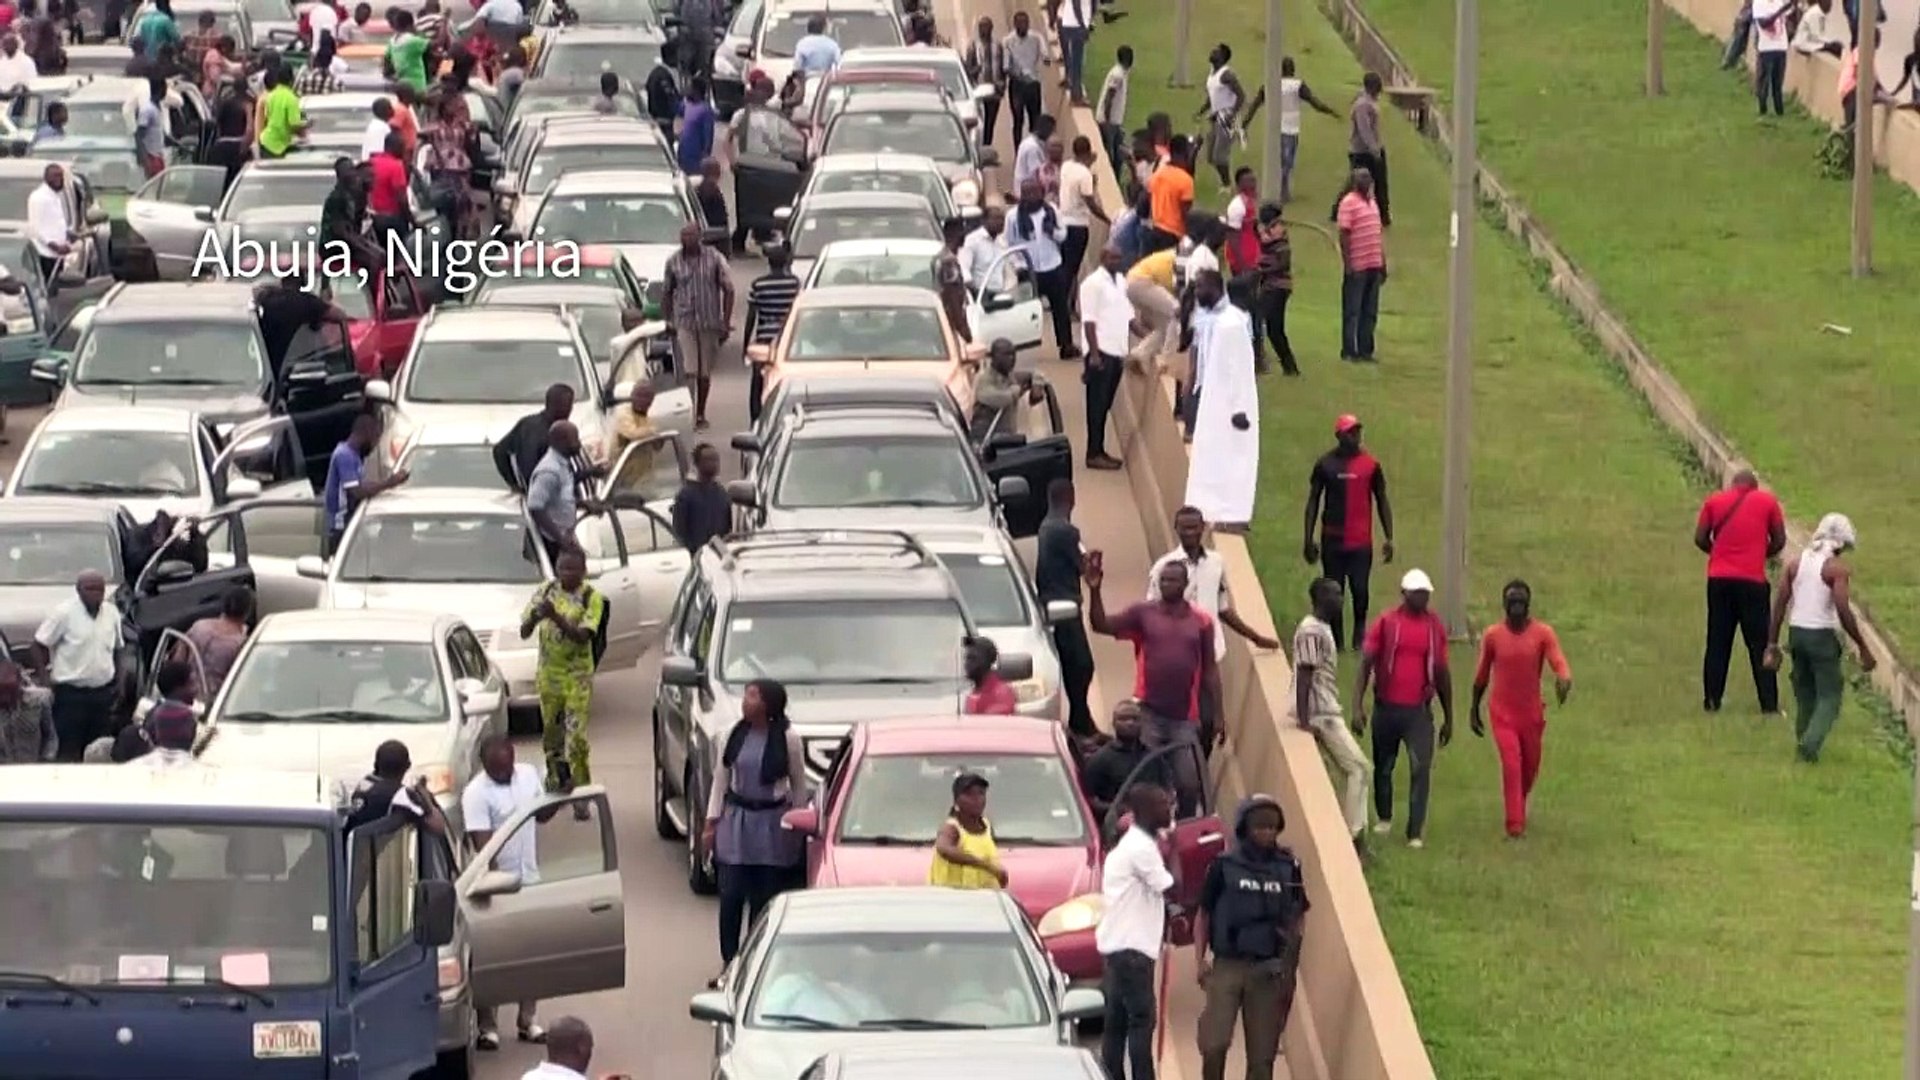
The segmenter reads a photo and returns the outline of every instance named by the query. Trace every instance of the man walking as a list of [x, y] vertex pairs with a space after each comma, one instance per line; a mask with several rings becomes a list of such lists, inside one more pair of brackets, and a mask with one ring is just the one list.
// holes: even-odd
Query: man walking
[[[1209, 523], [1203, 511], [1193, 506], [1182, 506], [1173, 516], [1173, 531], [1178, 542], [1175, 547], [1158, 558], [1150, 568], [1145, 599], [1150, 602], [1156, 599], [1162, 570], [1176, 564], [1186, 567], [1187, 587], [1183, 598], [1213, 621], [1212, 644], [1216, 665], [1225, 658], [1225, 629], [1231, 629], [1258, 649], [1279, 649], [1280, 641], [1245, 624], [1233, 606], [1227, 583], [1225, 561], [1205, 543]], [[1204, 749], [1214, 745], [1221, 716], [1219, 702], [1203, 687], [1200, 705], [1201, 742]]]
[[1079, 280], [1085, 255], [1090, 245], [1092, 224], [1095, 219], [1111, 230], [1112, 223], [1099, 197], [1092, 166], [1096, 159], [1091, 140], [1083, 135], [1074, 137], [1071, 147], [1071, 156], [1060, 165], [1058, 201], [1061, 219], [1067, 227], [1067, 238], [1063, 246], [1063, 257], [1069, 284]]
[[1151, 783], [1138, 783], [1125, 793], [1126, 805], [1133, 818], [1131, 826], [1110, 851], [1101, 870], [1105, 913], [1095, 931], [1097, 949], [1103, 960], [1103, 989], [1106, 1005], [1100, 1054], [1106, 1075], [1117, 1080], [1153, 1080], [1155, 1073], [1153, 1033], [1156, 1022], [1155, 966], [1166, 934], [1166, 893], [1175, 883], [1161, 853], [1157, 833], [1172, 820], [1167, 789]]
[[1088, 105], [1083, 79], [1086, 47], [1090, 36], [1091, 17], [1096, 0], [1051, 0], [1054, 24], [1060, 43], [1065, 79], [1064, 83], [1072, 105], [1082, 107]]
[[1247, 103], [1247, 96], [1237, 74], [1230, 67], [1232, 51], [1228, 44], [1220, 42], [1209, 52], [1208, 59], [1211, 70], [1205, 82], [1205, 97], [1194, 118], [1207, 118], [1209, 126], [1204, 145], [1207, 161], [1216, 171], [1223, 194], [1231, 188], [1231, 158], [1236, 139], [1237, 119], [1242, 108]]
[[1000, 42], [1006, 67], [1007, 93], [1013, 139], [1016, 145], [1022, 142], [1024, 132], [1037, 125], [1042, 115], [1041, 70], [1045, 60], [1045, 46], [1039, 34], [1032, 32], [1029, 14], [1022, 9], [1012, 15], [1013, 30]]
[[577, 426], [564, 420], [552, 425], [548, 431], [548, 450], [533, 469], [528, 481], [525, 505], [551, 560], [556, 563], [562, 551], [579, 548], [576, 533], [580, 507], [577, 492], [577, 475], [572, 462], [581, 448]]
[[323, 492], [323, 500], [326, 523], [325, 549], [329, 557], [337, 552], [346, 527], [358, 505], [380, 493], [406, 483], [410, 474], [406, 469], [397, 469], [385, 478], [369, 480], [365, 475], [365, 461], [377, 444], [381, 427], [379, 417], [369, 412], [356, 416], [347, 439], [338, 444], [330, 456]]
[[1410, 763], [1409, 812], [1406, 834], [1410, 848], [1422, 849], [1432, 763], [1436, 745], [1431, 706], [1437, 696], [1444, 718], [1438, 733], [1438, 747], [1445, 748], [1452, 738], [1453, 704], [1445, 624], [1429, 607], [1433, 586], [1425, 572], [1414, 568], [1401, 579], [1402, 605], [1383, 614], [1367, 631], [1354, 698], [1356, 731], [1364, 732], [1367, 724], [1367, 689], [1375, 681], [1373, 751], [1376, 834], [1392, 831], [1394, 770], [1401, 747], [1406, 747]]
[[[542, 778], [532, 765], [516, 763], [513, 744], [505, 735], [493, 735], [482, 744], [480, 754], [483, 771], [469, 782], [461, 798], [462, 815], [471, 849], [476, 854], [484, 850], [495, 832], [521, 811], [543, 799]], [[512, 874], [525, 886], [539, 883], [536, 842], [538, 830], [532, 822], [515, 831], [499, 850], [490, 868]], [[547, 1033], [536, 1021], [537, 1000], [525, 1000], [518, 1002], [517, 1037], [522, 1042], [539, 1044], [547, 1042]], [[476, 1007], [477, 1047], [484, 1051], [496, 1051], [501, 1047], [496, 1007]], [[550, 819], [551, 814], [543, 811], [536, 821]]]
[[35, 632], [32, 653], [39, 684], [52, 687], [52, 707], [59, 761], [78, 762], [92, 740], [112, 734], [112, 711], [116, 692], [117, 656], [124, 618], [118, 607], [106, 598], [106, 580], [99, 571], [87, 569], [77, 577], [74, 595], [55, 607]]
[[994, 34], [994, 24], [991, 18], [983, 16], [979, 19], [975, 37], [968, 45], [961, 59], [971, 85], [991, 87], [994, 93], [980, 100], [978, 106], [982, 146], [992, 146], [1002, 99], [1005, 95], [1007, 75], [1004, 49]]
[[1545, 705], [1539, 687], [1543, 666], [1554, 670], [1557, 702], [1564, 705], [1572, 686], [1570, 669], [1552, 627], [1530, 616], [1531, 589], [1525, 582], [1517, 579], [1506, 584], [1501, 598], [1506, 619], [1490, 628], [1483, 637], [1474, 682], [1469, 726], [1476, 736], [1485, 736], [1480, 707], [1490, 683], [1494, 686], [1491, 713], [1495, 741], [1500, 754], [1507, 835], [1514, 840], [1524, 836], [1527, 822], [1527, 802], [1539, 771], [1545, 722]]
[[1878, 665], [1860, 630], [1851, 603], [1852, 568], [1841, 557], [1856, 545], [1855, 531], [1847, 516], [1832, 512], [1821, 519], [1810, 543], [1784, 577], [1770, 616], [1767, 664], [1776, 670], [1781, 663], [1780, 632], [1784, 622], [1789, 628], [1787, 647], [1793, 662], [1790, 683], [1796, 702], [1795, 731], [1798, 760], [1814, 764], [1838, 716], [1843, 696], [1842, 649], [1838, 631], [1844, 630], [1858, 650], [1862, 672], [1872, 672]]
[[548, 450], [548, 431], [556, 424], [569, 419], [575, 403], [575, 389], [566, 383], [554, 383], [546, 389], [541, 410], [522, 417], [493, 448], [493, 460], [497, 471], [509, 489], [516, 492], [524, 492], [533, 471]]
[[1108, 158], [1124, 191], [1127, 177], [1125, 146], [1127, 109], [1131, 67], [1134, 61], [1134, 52], [1130, 45], [1121, 45], [1116, 52], [1116, 61], [1105, 77], [1095, 109], [1095, 117]]
[[[542, 722], [542, 745], [546, 763], [545, 789], [552, 792], [569, 793], [578, 785], [591, 783], [590, 750], [586, 734], [591, 706], [594, 674], [604, 641], [608, 603], [585, 579], [585, 558], [577, 549], [563, 550], [555, 562], [555, 580], [540, 586], [525, 609], [520, 626], [521, 639], [537, 635], [538, 656], [535, 679]], [[581, 803], [576, 812], [584, 814], [586, 807]]]
[[1374, 363], [1380, 292], [1388, 273], [1383, 239], [1384, 205], [1374, 202], [1374, 179], [1366, 168], [1355, 168], [1349, 190], [1340, 199], [1336, 216], [1344, 272], [1341, 298], [1342, 360]]
[[[1334, 428], [1336, 446], [1316, 461], [1310, 473], [1304, 520], [1303, 557], [1308, 564], [1320, 561], [1323, 574], [1351, 596], [1354, 616], [1352, 646], [1358, 652], [1367, 622], [1373, 554], [1373, 517], [1377, 507], [1384, 540], [1381, 549], [1383, 563], [1391, 564], [1394, 554], [1394, 520], [1382, 466], [1362, 445], [1363, 427], [1358, 417], [1348, 413], [1337, 418]], [[1330, 621], [1336, 640], [1344, 640], [1340, 610], [1336, 608]], [[1317, 526], [1320, 540], [1314, 541]]]
[[1753, 471], [1744, 469], [1735, 474], [1729, 487], [1708, 497], [1701, 506], [1694, 537], [1695, 546], [1708, 555], [1706, 595], [1706, 641], [1702, 671], [1705, 710], [1712, 713], [1721, 709], [1736, 628], [1743, 638], [1761, 711], [1770, 715], [1779, 711], [1777, 676], [1765, 663], [1769, 602], [1767, 562], [1785, 549], [1786, 535], [1783, 507], [1775, 495], [1761, 488]]
[[706, 413], [712, 377], [720, 349], [730, 333], [736, 295], [725, 258], [702, 243], [701, 227], [689, 222], [680, 231], [680, 249], [666, 262], [662, 306], [674, 331], [682, 377], [690, 373], [695, 381], [695, 428], [701, 432], [710, 428]]
[[[1383, 225], [1391, 225], [1388, 190], [1386, 151], [1381, 133], [1379, 101], [1384, 86], [1378, 73], [1368, 72], [1363, 78], [1363, 90], [1355, 99], [1350, 110], [1349, 164], [1356, 174], [1364, 168], [1372, 178]], [[1337, 199], [1335, 210], [1337, 219], [1339, 203]]]
[[[799, 278], [791, 272], [791, 250], [784, 244], [770, 243], [762, 246], [769, 270], [750, 283], [747, 300], [746, 341], [750, 344], [771, 345], [783, 330], [801, 286]], [[748, 406], [750, 423], [757, 424], [764, 405], [766, 365], [750, 363]], [[965, 336], [963, 322], [955, 328]], [[960, 312], [965, 311], [964, 300]]]
[[[1035, 582], [1037, 596], [1043, 607], [1055, 600], [1082, 603], [1081, 583], [1085, 568], [1080, 530], [1070, 521], [1075, 505], [1075, 489], [1070, 478], [1060, 477], [1051, 481], [1046, 492], [1048, 510], [1036, 535]], [[1098, 734], [1086, 699], [1094, 674], [1094, 660], [1082, 617], [1052, 624], [1053, 641], [1061, 664], [1063, 689], [1068, 701], [1068, 730], [1077, 737], [1085, 740]]]
[[1056, 126], [1052, 116], [1042, 114], [1033, 121], [1026, 137], [1017, 143], [1013, 167], [1013, 190], [1018, 198], [1025, 198], [1029, 183], [1039, 183], [1043, 199], [1048, 194], [1041, 180], [1048, 163], [1048, 145]]
[[45, 689], [25, 685], [20, 668], [10, 660], [0, 658], [0, 764], [28, 764], [52, 762], [57, 759], [59, 740], [53, 714], [53, 695]]
[[1338, 582], [1322, 577], [1309, 586], [1310, 612], [1300, 622], [1293, 636], [1294, 684], [1294, 716], [1301, 727], [1311, 732], [1343, 776], [1342, 809], [1350, 835], [1358, 847], [1366, 824], [1366, 800], [1370, 767], [1343, 715], [1337, 687], [1338, 637], [1334, 628], [1341, 616], [1343, 592]]
[[1087, 420], [1086, 465], [1089, 469], [1113, 471], [1122, 468], [1121, 460], [1107, 453], [1105, 439], [1108, 420], [1123, 377], [1124, 360], [1129, 351], [1132, 334], [1145, 335], [1128, 295], [1128, 287], [1120, 271], [1121, 254], [1109, 245], [1100, 252], [1100, 268], [1083, 279], [1078, 289], [1078, 304], [1083, 322], [1086, 352], [1083, 374]]
[[1257, 793], [1243, 801], [1236, 816], [1233, 844], [1207, 868], [1194, 918], [1194, 948], [1198, 980], [1206, 995], [1197, 1030], [1203, 1080], [1224, 1080], [1236, 1022], [1245, 1029], [1246, 1080], [1271, 1080], [1294, 997], [1305, 918], [1310, 907], [1300, 863], [1291, 850], [1278, 844], [1286, 817], [1273, 797]]
[[712, 444], [700, 443], [693, 448], [694, 475], [686, 479], [671, 503], [670, 518], [674, 532], [689, 552], [697, 554], [715, 537], [724, 537], [732, 531], [733, 517], [732, 504], [719, 478], [721, 463], [719, 451]]

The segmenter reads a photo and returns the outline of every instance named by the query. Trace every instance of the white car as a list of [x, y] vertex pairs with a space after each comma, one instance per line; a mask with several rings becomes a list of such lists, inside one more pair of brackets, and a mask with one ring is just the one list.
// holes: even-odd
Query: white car
[[912, 69], [932, 71], [953, 102], [956, 112], [977, 140], [979, 133], [979, 103], [995, 94], [996, 88], [991, 85], [975, 85], [968, 76], [960, 54], [954, 48], [899, 47], [863, 47], [844, 52], [839, 70], [858, 70], [862, 68]]
[[[509, 704], [521, 711], [538, 705], [534, 684], [537, 642], [520, 634], [521, 618], [535, 591], [554, 578], [552, 565], [520, 498], [494, 489], [402, 488], [380, 494], [362, 505], [330, 560], [308, 555], [295, 563], [301, 577], [323, 581], [317, 607], [333, 610], [451, 612], [474, 629], [487, 654], [505, 676]], [[588, 581], [609, 603], [602, 672], [632, 668], [659, 634], [686, 572], [690, 557], [662, 521], [644, 533], [627, 531], [628, 514], [605, 514], [582, 518], [575, 534], [587, 558]], [[650, 525], [657, 520], [640, 508]]]
[[550, 385], [567, 384], [576, 392], [571, 418], [590, 453], [596, 453], [604, 438], [607, 406], [623, 399], [618, 387], [603, 386], [577, 321], [555, 308], [491, 306], [484, 308], [436, 308], [422, 319], [396, 382], [374, 381], [366, 384], [366, 397], [379, 406], [384, 420], [380, 465], [391, 468], [419, 426], [455, 423], [489, 428], [502, 439], [520, 418], [538, 409]]
[[1065, 717], [1061, 670], [1050, 626], [1080, 618], [1079, 604], [1069, 601], [1039, 602], [1035, 585], [1005, 532], [999, 529], [940, 526], [908, 530], [945, 565], [981, 634], [993, 641], [1001, 653], [1026, 655], [1032, 659], [1032, 675], [1013, 684], [1020, 715], [1063, 721]]
[[[803, 290], [821, 286], [903, 285], [933, 289], [933, 264], [945, 246], [939, 241], [920, 239], [858, 239], [831, 242], [824, 247], [803, 282]], [[1018, 350], [1036, 349], [1042, 341], [1043, 306], [1029, 275], [1002, 275], [995, 269], [982, 275], [983, 284], [1001, 277], [1013, 277], [1013, 290], [993, 294], [977, 283], [968, 287], [967, 315], [973, 342], [988, 343], [1003, 337], [1013, 342]], [[1003, 253], [998, 260], [1024, 260], [1025, 256], [1016, 250]]]
[[778, 89], [794, 70], [794, 47], [807, 33], [808, 22], [817, 15], [826, 18], [826, 33], [841, 46], [843, 54], [861, 48], [905, 46], [904, 31], [894, 0], [767, 0], [766, 11], [756, 28], [751, 45], [736, 52], [737, 62], [746, 69], [744, 77], [750, 77], [753, 70], [764, 72]]
[[529, 221], [530, 233], [549, 244], [569, 240], [582, 246], [605, 246], [617, 250], [632, 272], [645, 281], [664, 281], [667, 261], [679, 250], [681, 230], [689, 223], [700, 225], [708, 242], [721, 242], [728, 236], [724, 228], [709, 228], [680, 178], [663, 173], [624, 168], [582, 169], [561, 174], [548, 184]]
[[[285, 612], [264, 618], [240, 652], [205, 716], [210, 733], [200, 760], [213, 765], [261, 766], [319, 772], [348, 792], [371, 771], [375, 749], [394, 739], [407, 746], [414, 772], [445, 805], [452, 804], [479, 768], [478, 751], [484, 738], [507, 731], [507, 683], [472, 629], [453, 615], [406, 611], [320, 611]], [[201, 663], [196, 649], [180, 638], [192, 662]]]

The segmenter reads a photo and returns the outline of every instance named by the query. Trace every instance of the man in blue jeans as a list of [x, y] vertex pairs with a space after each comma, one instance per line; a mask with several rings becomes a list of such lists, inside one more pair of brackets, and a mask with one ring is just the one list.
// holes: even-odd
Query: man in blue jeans
[[1066, 88], [1074, 105], [1083, 107], [1088, 104], [1083, 81], [1085, 53], [1090, 33], [1090, 23], [1094, 8], [1094, 0], [1051, 0], [1052, 14], [1061, 47]]
[[1384, 252], [1383, 215], [1374, 198], [1374, 180], [1368, 168], [1355, 168], [1348, 192], [1339, 200], [1336, 216], [1344, 271], [1342, 295], [1342, 360], [1372, 363], [1375, 359], [1375, 328], [1377, 323], [1380, 291], [1387, 276], [1387, 262]]

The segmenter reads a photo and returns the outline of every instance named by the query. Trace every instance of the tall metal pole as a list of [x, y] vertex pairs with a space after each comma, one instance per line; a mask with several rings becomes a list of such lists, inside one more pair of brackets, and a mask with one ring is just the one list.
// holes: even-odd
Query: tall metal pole
[[1874, 149], [1874, 126], [1877, 91], [1876, 40], [1878, 33], [1879, 0], [1862, 0], [1858, 14], [1856, 86], [1855, 91], [1855, 152], [1852, 206], [1852, 271], [1854, 278], [1865, 277], [1872, 273]]
[[1169, 85], [1180, 88], [1191, 87], [1189, 60], [1189, 40], [1194, 0], [1176, 0], [1175, 9], [1176, 14], [1173, 46], [1175, 51], [1175, 62]]
[[1449, 346], [1446, 379], [1447, 423], [1444, 454], [1442, 611], [1451, 633], [1458, 638], [1467, 634], [1468, 544], [1470, 498], [1469, 463], [1471, 440], [1471, 386], [1474, 282], [1473, 241], [1475, 226], [1477, 151], [1475, 132], [1478, 60], [1477, 0], [1457, 0], [1453, 105], [1452, 190]]
[[1284, 41], [1283, 36], [1284, 0], [1266, 0], [1267, 39], [1265, 53], [1264, 89], [1266, 105], [1261, 175], [1265, 199], [1278, 201], [1281, 197], [1283, 167], [1281, 117]]
[[1664, 0], [1648, 0], [1647, 46], [1645, 88], [1648, 97], [1664, 95], [1664, 33], [1665, 21]]
[[1910, 891], [1910, 937], [1907, 985], [1907, 1010], [1905, 1030], [1904, 1077], [1908, 1080], [1920, 1080], [1920, 768], [1916, 768], [1914, 788], [1914, 818], [1912, 832], [1914, 850]]

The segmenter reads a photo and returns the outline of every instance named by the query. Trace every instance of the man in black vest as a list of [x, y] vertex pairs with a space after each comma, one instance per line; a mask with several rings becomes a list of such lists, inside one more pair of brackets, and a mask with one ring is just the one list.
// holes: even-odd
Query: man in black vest
[[430, 832], [446, 835], [446, 823], [424, 781], [420, 780], [410, 789], [406, 784], [406, 776], [411, 768], [410, 754], [405, 744], [397, 740], [387, 740], [376, 748], [372, 772], [362, 779], [351, 794], [347, 806], [347, 828], [351, 829], [382, 820], [392, 813], [404, 813], [417, 820]]
[[1292, 1003], [1305, 916], [1309, 906], [1301, 866], [1291, 851], [1277, 843], [1285, 821], [1280, 805], [1269, 796], [1255, 794], [1243, 802], [1236, 817], [1235, 845], [1211, 864], [1204, 881], [1194, 927], [1196, 963], [1206, 1002], [1198, 1024], [1198, 1042], [1202, 1060], [1202, 1080], [1223, 1080], [1236, 1022], [1243, 1020], [1247, 1037], [1245, 1051], [1247, 1080], [1270, 1080]]

